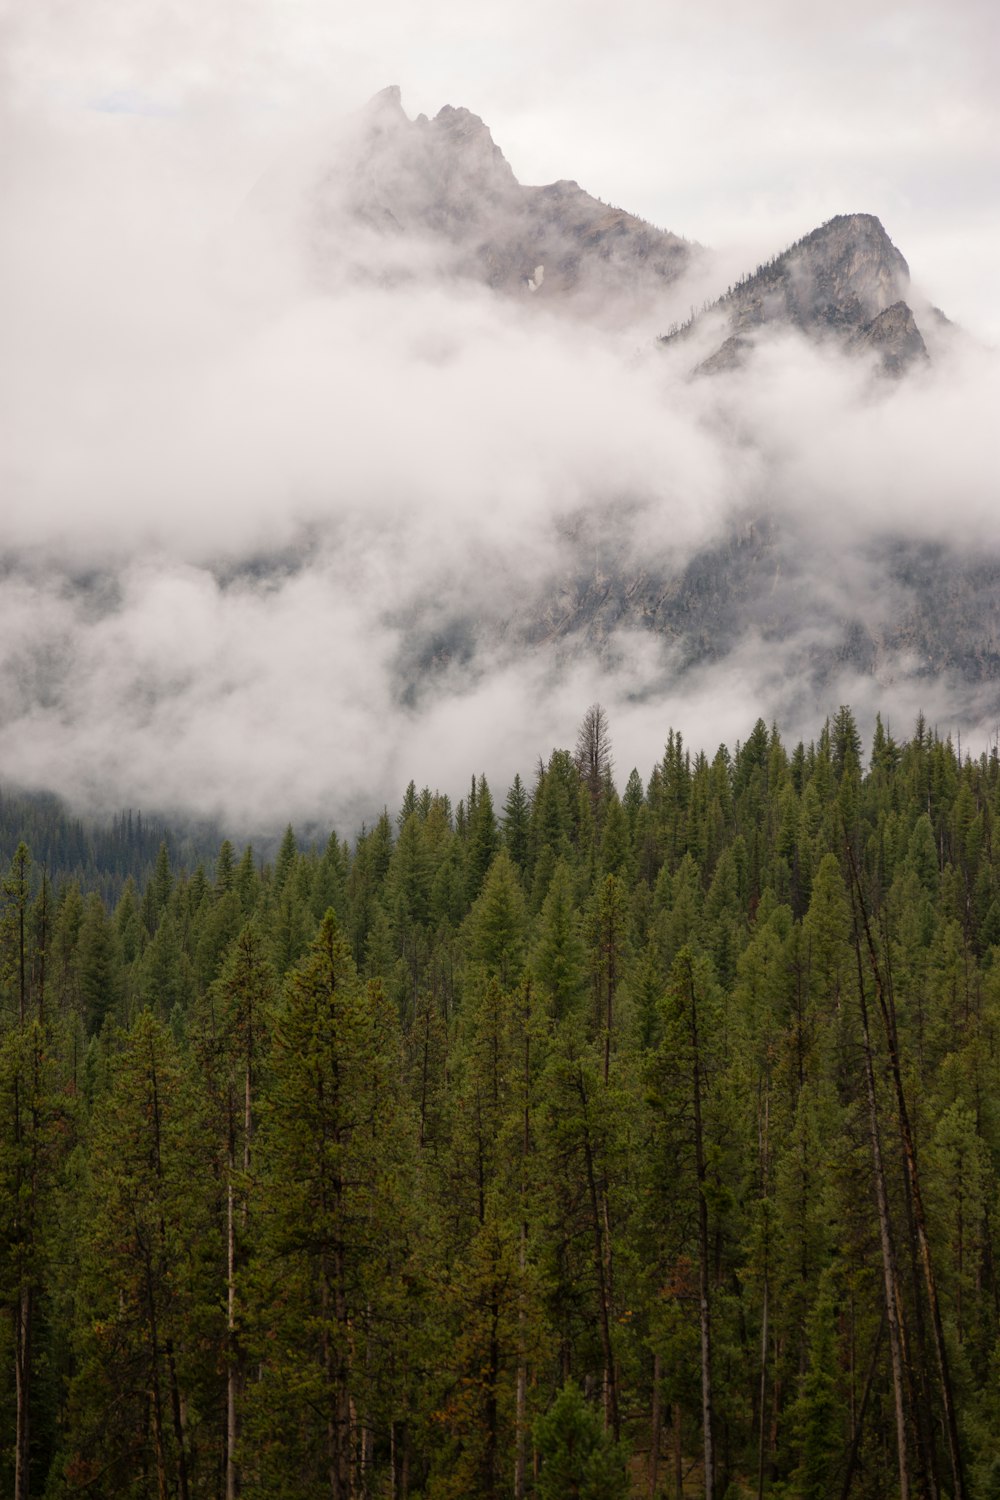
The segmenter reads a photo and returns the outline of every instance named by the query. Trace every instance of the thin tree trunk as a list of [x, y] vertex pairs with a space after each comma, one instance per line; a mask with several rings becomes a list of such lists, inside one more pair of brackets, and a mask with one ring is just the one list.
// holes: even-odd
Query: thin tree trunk
[[[177, 1459], [179, 1500], [189, 1500], [189, 1494], [183, 1412], [176, 1370], [172, 1340], [168, 1337], [164, 1344], [168, 1373], [172, 1422], [178, 1453]], [[163, 1174], [161, 1150], [161, 1124], [159, 1108], [158, 1079], [155, 1054], [151, 1042], [149, 1075], [152, 1093], [155, 1165], [158, 1187], [162, 1192]], [[159, 1227], [160, 1244], [165, 1250], [167, 1239], [165, 1222], [161, 1197], [159, 1207]], [[153, 1317], [153, 1290], [151, 1279], [149, 1284], [150, 1312]]]
[[179, 1500], [189, 1500], [189, 1486], [187, 1466], [186, 1445], [182, 1407], [172, 1340], [168, 1338], [165, 1343], [171, 1398], [171, 1410], [174, 1434], [178, 1450], [178, 1490]]
[[29, 1490], [30, 1428], [30, 1379], [33, 1326], [33, 1297], [30, 1285], [24, 1283], [20, 1290], [16, 1315], [16, 1346], [15, 1353], [16, 1411], [14, 1500], [28, 1500]]
[[617, 935], [614, 928], [614, 913], [612, 909], [611, 916], [612, 926], [608, 941], [608, 962], [607, 995], [604, 1045], [603, 1080], [605, 1085], [609, 1083], [610, 1069], [611, 1043], [613, 1023], [613, 1009], [617, 986]]
[[706, 1500], [714, 1500], [715, 1484], [715, 1467], [711, 1349], [711, 1312], [709, 1262], [710, 1248], [706, 1184], [707, 1176], [703, 1134], [701, 1064], [697, 1020], [697, 1010], [692, 969], [688, 968], [692, 1054], [692, 1097], [694, 1117], [696, 1171], [698, 1203], [699, 1279], [699, 1314], [701, 1358], [702, 1410], [704, 1449], [704, 1484]]
[[320, 1274], [320, 1306], [322, 1322], [320, 1345], [321, 1359], [329, 1393], [328, 1399], [326, 1428], [327, 1450], [326, 1458], [331, 1500], [344, 1500], [339, 1484], [339, 1447], [337, 1429], [337, 1417], [334, 1392], [335, 1378], [329, 1328], [330, 1310], [330, 1288], [328, 1272], [324, 1256]]
[[658, 1351], [654, 1355], [651, 1420], [650, 1433], [649, 1474], [649, 1490], [650, 1500], [656, 1500], [661, 1437], [661, 1394], [660, 1390], [661, 1374], [661, 1359]]
[[767, 1378], [767, 1355], [769, 1332], [769, 1304], [770, 1282], [769, 1251], [769, 1079], [765, 1084], [764, 1108], [761, 1141], [762, 1200], [764, 1216], [763, 1257], [762, 1275], [763, 1279], [759, 1376], [759, 1415], [757, 1500], [762, 1500], [764, 1489], [766, 1450]]
[[[239, 1439], [239, 1399], [243, 1386], [243, 1358], [237, 1332], [237, 1299], [236, 1276], [238, 1265], [235, 1183], [237, 1147], [236, 1104], [232, 1084], [228, 1093], [229, 1138], [228, 1147], [227, 1235], [227, 1338], [228, 1344], [225, 1500], [236, 1500], [241, 1488], [237, 1451]], [[243, 1120], [242, 1169], [244, 1178], [240, 1209], [241, 1230], [246, 1233], [249, 1214], [247, 1178], [250, 1170], [253, 1126], [253, 1074], [255, 1034], [251, 1001], [246, 1018], [246, 1047], [243, 1069]]]
[[757, 1490], [758, 1500], [763, 1500], [767, 1446], [766, 1437], [767, 1391], [767, 1351], [769, 1332], [769, 1272], [767, 1264], [765, 1247], [764, 1279], [763, 1284], [761, 1337], [760, 1349], [759, 1404], [758, 1461]]
[[525, 1179], [530, 1148], [530, 1041], [531, 997], [530, 980], [525, 984], [524, 1026], [523, 1083], [521, 1200], [521, 1218], [519, 1252], [519, 1269], [521, 1282], [518, 1303], [518, 1349], [515, 1402], [515, 1455], [514, 1494], [515, 1500], [524, 1500], [526, 1489], [527, 1426], [526, 1420], [527, 1364], [525, 1345], [526, 1333], [525, 1289], [524, 1282], [526, 1269], [528, 1229], [526, 1210], [526, 1186]]
[[227, 1340], [228, 1346], [227, 1389], [226, 1456], [225, 1492], [227, 1500], [234, 1500], [238, 1493], [238, 1478], [236, 1460], [237, 1428], [237, 1373], [235, 1277], [236, 1263], [235, 1212], [233, 1175], [235, 1167], [235, 1144], [230, 1127], [229, 1160], [229, 1178], [227, 1194]]
[[[33, 1321], [33, 1301], [31, 1285], [26, 1266], [18, 1264], [20, 1283], [13, 1313], [15, 1329], [15, 1384], [16, 1392], [14, 1500], [27, 1500], [29, 1488], [30, 1424], [30, 1397]], [[25, 1184], [19, 1167], [16, 1177], [17, 1195], [12, 1238], [22, 1251], [16, 1260], [20, 1262], [28, 1246], [34, 1197], [30, 1182], [26, 1207], [28, 1219], [27, 1224], [23, 1223], [21, 1197]], [[15, 1073], [13, 1081], [14, 1137], [19, 1153], [24, 1143], [25, 1126], [22, 1112], [19, 1074]]]
[[944, 1422], [954, 1487], [953, 1500], [966, 1500], [967, 1492], [953, 1391], [920, 1185], [915, 1148], [901, 1071], [893, 996], [883, 981], [882, 972], [865, 905], [854, 852], [848, 840], [847, 849], [888, 1049], [905, 1164], [911, 1192], [919, 1258], [924, 1274], [944, 1415]]
[[855, 946], [858, 970], [859, 1005], [862, 1023], [864, 1064], [870, 1140], [880, 1239], [886, 1319], [888, 1324], [893, 1384], [900, 1495], [900, 1500], [908, 1500], [910, 1485], [904, 1389], [903, 1361], [897, 1274], [892, 1239], [882, 1155], [867, 1003], [864, 992], [864, 980], [859, 937], [855, 930]]
[[159, 1500], [167, 1500], [168, 1492], [167, 1460], [165, 1444], [159, 1366], [160, 1357], [157, 1320], [152, 1282], [152, 1272], [149, 1260], [149, 1251], [147, 1246], [144, 1256], [144, 1262], [147, 1302], [147, 1313], [150, 1336], [150, 1357], [151, 1384], [150, 1395]]
[[426, 1114], [429, 1071], [429, 1040], [430, 1018], [430, 1002], [429, 997], [425, 1008], [423, 1046], [422, 1047], [421, 1084], [419, 1128], [419, 1146], [423, 1149], [426, 1139]]
[[488, 1377], [486, 1407], [486, 1439], [484, 1455], [484, 1473], [483, 1500], [495, 1500], [496, 1492], [498, 1442], [498, 1416], [497, 1389], [499, 1378], [499, 1302], [495, 1280], [490, 1305], [490, 1328]]
[[37, 979], [38, 1013], [40, 1022], [44, 1022], [46, 972], [46, 953], [48, 938], [48, 877], [43, 873], [40, 895], [40, 918], [37, 945], [38, 975]]
[[524, 1500], [526, 1492], [526, 1449], [527, 1445], [526, 1414], [527, 1371], [524, 1346], [526, 1317], [523, 1302], [523, 1281], [526, 1265], [527, 1225], [522, 1221], [520, 1236], [519, 1255], [519, 1268], [522, 1280], [522, 1288], [519, 1300], [518, 1317], [518, 1359], [516, 1377], [515, 1416], [515, 1457], [514, 1490], [515, 1500]]
[[595, 1268], [598, 1281], [600, 1330], [604, 1367], [605, 1421], [617, 1443], [620, 1438], [620, 1425], [617, 1388], [610, 1330], [610, 1293], [607, 1281], [603, 1218], [598, 1192], [591, 1139], [586, 1117], [588, 1102], [582, 1075], [578, 1073], [577, 1084], [585, 1114], [583, 1142], [595, 1249]]
[[23, 1028], [26, 1019], [27, 1003], [25, 925], [26, 889], [24, 882], [24, 864], [22, 860], [18, 904], [18, 946], [19, 1000], [19, 1021]]
[[875, 1375], [877, 1371], [882, 1339], [886, 1323], [886, 1317], [884, 1309], [873, 1346], [861, 1399], [859, 1404], [843, 1482], [840, 1493], [840, 1500], [848, 1500], [860, 1451], [865, 1419]]

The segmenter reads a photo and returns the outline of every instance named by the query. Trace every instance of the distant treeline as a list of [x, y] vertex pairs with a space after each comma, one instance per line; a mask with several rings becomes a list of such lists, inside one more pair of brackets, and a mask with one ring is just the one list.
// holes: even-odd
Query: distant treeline
[[85, 818], [73, 814], [58, 796], [0, 787], [0, 865], [8, 865], [19, 842], [25, 842], [31, 850], [36, 883], [44, 871], [55, 887], [75, 882], [86, 892], [97, 892], [108, 904], [116, 903], [129, 876], [143, 888], [151, 877], [160, 845], [165, 843], [176, 865], [190, 869], [213, 858], [222, 836], [217, 830], [180, 831], [160, 817], [143, 815], [141, 811], [123, 810], [109, 819]]
[[[848, 708], [792, 749], [760, 720], [736, 750], [692, 755], [672, 730], [660, 762], [616, 791], [607, 721], [595, 705], [573, 749], [557, 750], [498, 805], [480, 775], [459, 802], [417, 786], [356, 839], [303, 850], [290, 829], [269, 864], [223, 841], [210, 863], [182, 866], [158, 830], [124, 816], [100, 836], [33, 800], [3, 879], [0, 959], [0, 1489], [17, 1500], [98, 1497], [562, 1500], [566, 1497], [997, 1497], [1000, 1473], [1000, 760], [962, 758], [922, 722], [900, 743], [879, 722], [867, 752]], [[15, 801], [3, 799], [3, 837], [12, 836]]]

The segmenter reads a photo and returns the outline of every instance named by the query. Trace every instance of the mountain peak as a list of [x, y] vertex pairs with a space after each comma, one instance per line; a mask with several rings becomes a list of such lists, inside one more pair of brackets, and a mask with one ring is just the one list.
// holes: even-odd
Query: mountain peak
[[464, 106], [455, 107], [450, 105], [443, 105], [435, 117], [435, 121], [439, 124], [461, 126], [468, 122], [474, 127], [479, 127], [489, 132], [482, 119]]
[[517, 184], [510, 166], [499, 147], [495, 143], [488, 127], [480, 117], [464, 107], [445, 105], [430, 123], [430, 128], [439, 138], [445, 151], [483, 176], [482, 186], [503, 191]]
[[813, 332], [824, 328], [850, 330], [870, 321], [891, 304], [902, 300], [910, 279], [907, 263], [891, 241], [879, 219], [871, 214], [837, 215], [802, 238], [728, 292], [720, 304], [729, 311], [731, 331], [736, 334], [766, 322], [787, 322]]
[[393, 84], [384, 88], [372, 96], [365, 107], [365, 112], [374, 115], [385, 113], [404, 114], [402, 107], [400, 86]]
[[927, 361], [928, 355], [926, 346], [911, 309], [905, 301], [899, 301], [882, 310], [870, 323], [859, 330], [852, 340], [852, 346], [870, 349], [879, 356], [883, 373], [892, 376], [903, 375], [910, 366]]
[[369, 100], [307, 194], [304, 217], [312, 267], [319, 281], [339, 276], [354, 250], [356, 229], [377, 238], [363, 244], [351, 274], [374, 275], [389, 281], [420, 273], [420, 269], [471, 278], [498, 290], [548, 303], [569, 298], [597, 315], [621, 292], [637, 303], [658, 296], [687, 266], [698, 247], [598, 201], [569, 179], [544, 187], [522, 186], [482, 118], [464, 106], [444, 105], [432, 119], [422, 114], [412, 121], [404, 111], [399, 87], [391, 84]]
[[[904, 299], [910, 283], [908, 265], [877, 217], [863, 212], [834, 216], [749, 275], [740, 279], [706, 312], [724, 319], [724, 339], [718, 350], [699, 365], [700, 372], [709, 373], [741, 363], [756, 331], [766, 326], [792, 326], [812, 336], [836, 336], [855, 344], [866, 343], [880, 351], [884, 360], [905, 363], [920, 353], [923, 342]], [[899, 310], [876, 327], [881, 316], [892, 308], [905, 309], [912, 330]]]

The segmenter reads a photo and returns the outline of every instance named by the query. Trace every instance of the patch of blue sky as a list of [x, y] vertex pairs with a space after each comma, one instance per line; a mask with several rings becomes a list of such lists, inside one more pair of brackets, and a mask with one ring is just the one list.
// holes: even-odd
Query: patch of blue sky
[[165, 117], [179, 114], [179, 109], [174, 105], [165, 103], [133, 89], [123, 88], [105, 94], [91, 101], [88, 107], [98, 112], [156, 117]]

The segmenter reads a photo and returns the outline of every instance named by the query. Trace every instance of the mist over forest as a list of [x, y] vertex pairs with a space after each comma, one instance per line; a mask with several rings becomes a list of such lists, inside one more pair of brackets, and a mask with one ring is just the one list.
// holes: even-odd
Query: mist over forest
[[[242, 205], [202, 202], [152, 120], [149, 145], [126, 149], [101, 121], [74, 153], [41, 138], [9, 170], [14, 229], [3, 254], [18, 285], [2, 356], [8, 416], [0, 621], [0, 765], [8, 782], [62, 792], [84, 808], [139, 806], [261, 827], [270, 817], [359, 823], [413, 778], [455, 792], [473, 764], [498, 784], [567, 739], [588, 701], [608, 705], [623, 766], [649, 761], [674, 723], [691, 724], [700, 747], [736, 742], [760, 714], [793, 740], [846, 701], [870, 730], [876, 705], [903, 729], [919, 712], [976, 748], [988, 744], [1000, 715], [995, 684], [997, 550], [992, 546], [998, 382], [996, 354], [975, 335], [932, 318], [933, 286], [910, 291], [931, 357], [898, 381], [879, 377], [877, 359], [783, 322], [760, 328], [746, 368], [690, 378], [720, 340], [714, 312], [667, 345], [657, 338], [754, 268], [674, 236], [660, 237], [675, 262], [655, 281], [595, 249], [557, 204], [523, 226], [521, 191], [482, 122], [458, 110], [428, 164], [396, 97], [391, 131], [367, 109], [308, 134], [264, 168]], [[463, 248], [487, 236], [511, 249], [511, 270], [476, 279]], [[534, 296], [516, 269], [541, 233], [549, 234], [550, 274]], [[577, 280], [556, 279], [557, 253]], [[453, 222], [468, 211], [476, 241]], [[180, 214], [156, 203], [168, 188]], [[629, 234], [660, 234], [629, 219]]]
[[38, 0], [0, 18], [0, 1379], [0, 1492], [22, 1500], [990, 1500], [1000, 1497], [1000, 282], [1000, 12], [990, 0], [844, 0], [835, 13], [777, 0], [703, 3], [387, 0], [352, 9], [315, 0], [182, 0], [142, 6]]

